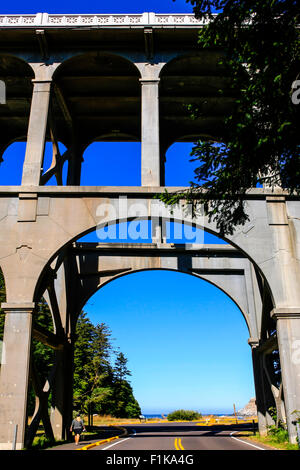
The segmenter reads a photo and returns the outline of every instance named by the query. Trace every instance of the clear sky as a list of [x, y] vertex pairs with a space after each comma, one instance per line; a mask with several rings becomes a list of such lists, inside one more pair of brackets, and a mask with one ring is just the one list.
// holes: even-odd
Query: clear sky
[[170, 13], [187, 13], [192, 12], [192, 6], [184, 0], [146, 0], [142, 1], [134, 0], [127, 0], [126, 2], [119, 0], [113, 2], [109, 2], [105, 0], [87, 0], [83, 2], [80, 0], [27, 0], [27, 2], [20, 0], [16, 0], [13, 2], [2, 2], [0, 9], [0, 14], [12, 14], [17, 13], [30, 14], [38, 12], [58, 13], [141, 13], [145, 12]]
[[[194, 409], [203, 412], [231, 413], [235, 402], [237, 409], [243, 407], [254, 394], [251, 354], [247, 341], [249, 335], [243, 316], [236, 306], [224, 293], [201, 279], [186, 274], [167, 271], [147, 271], [124, 276], [106, 285], [86, 304], [85, 311], [93, 322], [105, 322], [111, 329], [114, 342], [127, 357], [129, 368], [132, 372], [131, 384], [144, 413], [166, 413], [178, 408]], [[183, 0], [147, 0], [140, 2], [134, 0], [109, 2], [90, 0], [83, 1], [53, 0], [29, 0], [25, 3], [18, 0], [12, 2], [1, 2], [0, 14], [48, 12], [53, 13], [131, 13], [151, 11], [165, 13], [192, 12], [192, 7]], [[85, 153], [82, 178], [82, 185], [140, 185], [140, 144], [106, 144], [93, 144]], [[190, 144], [176, 144], [167, 152], [166, 173], [166, 185], [188, 185], [193, 178], [193, 168], [195, 164], [189, 162]], [[20, 184], [25, 147], [21, 142], [9, 148], [6, 152], [0, 168], [0, 185], [11, 184]], [[48, 143], [44, 168], [50, 165], [51, 149]], [[220, 243], [218, 239], [206, 234], [205, 243]], [[97, 240], [95, 234], [91, 234], [85, 240]]]

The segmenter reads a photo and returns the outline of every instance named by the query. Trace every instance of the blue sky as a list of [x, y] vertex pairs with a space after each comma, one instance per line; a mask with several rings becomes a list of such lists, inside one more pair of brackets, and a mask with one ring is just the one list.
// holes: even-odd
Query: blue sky
[[38, 12], [58, 13], [141, 13], [145, 12], [170, 13], [187, 13], [192, 12], [192, 8], [190, 4], [185, 2], [185, 0], [144, 0], [146, 1], [130, 0], [125, 1], [116, 0], [113, 2], [90, 0], [83, 2], [79, 0], [73, 0], [72, 2], [68, 0], [42, 0], [28, 0], [26, 3], [20, 0], [16, 0], [13, 2], [3, 2], [0, 9], [0, 14], [12, 14], [17, 13], [30, 14]]
[[[146, 271], [125, 276], [106, 285], [86, 304], [85, 311], [93, 322], [104, 322], [110, 327], [115, 345], [128, 357], [128, 365], [132, 373], [131, 384], [144, 413], [166, 413], [178, 408], [194, 409], [203, 412], [232, 413], [234, 402], [237, 408], [243, 407], [254, 394], [251, 354], [247, 341], [249, 337], [245, 321], [235, 304], [222, 292], [208, 283], [190, 275], [166, 271]], [[93, 144], [85, 153], [82, 177], [82, 185], [140, 185], [140, 144], [107, 144]], [[136, 13], [149, 11], [165, 13], [192, 13], [192, 7], [183, 0], [148, 0], [141, 2], [130, 0], [126, 2], [80, 1], [55, 0], [49, 1], [29, 0], [25, 3], [17, 0], [11, 3], [1, 3], [0, 14], [48, 12], [53, 13]], [[176, 144], [167, 152], [166, 173], [166, 184], [170, 186], [187, 185], [193, 178], [193, 164], [189, 162], [190, 144]], [[6, 152], [0, 168], [0, 185], [11, 184], [20, 184], [25, 147], [21, 142], [9, 148]], [[46, 149], [45, 170], [51, 163], [51, 149], [49, 143]], [[218, 239], [206, 234], [205, 243], [219, 243]], [[85, 240], [97, 240], [94, 233]]]
[[245, 320], [239, 310], [225, 294], [207, 282], [187, 274], [168, 271], [147, 271], [124, 276], [106, 285], [91, 298], [85, 308], [92, 322], [102, 321], [110, 326], [115, 345], [127, 355], [129, 368], [132, 372], [131, 381], [135, 395], [142, 407], [144, 413], [166, 413], [179, 408], [192, 409], [207, 413], [232, 413], [234, 402], [238, 409], [245, 405], [253, 394], [251, 353], [247, 343], [248, 333]]

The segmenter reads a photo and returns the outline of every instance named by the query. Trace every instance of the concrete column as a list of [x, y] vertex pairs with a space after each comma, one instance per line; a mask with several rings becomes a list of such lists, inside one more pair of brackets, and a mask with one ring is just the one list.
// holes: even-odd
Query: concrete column
[[67, 185], [80, 186], [81, 174], [83, 159], [82, 153], [83, 153], [81, 149], [76, 151], [76, 149], [74, 149], [71, 158], [69, 158], [68, 163]]
[[258, 427], [259, 433], [263, 436], [267, 434], [267, 427], [270, 425], [274, 424], [274, 423], [268, 411], [268, 409], [274, 405], [272, 397], [272, 393], [269, 385], [266, 379], [263, 368], [263, 353], [259, 352], [258, 347], [260, 342], [248, 340], [252, 350], [252, 357], [254, 377], [254, 381], [256, 397], [257, 412], [258, 418]]
[[22, 185], [39, 185], [44, 154], [46, 130], [47, 126], [49, 103], [50, 96], [51, 80], [42, 80], [36, 79], [32, 81], [34, 85], [29, 122], [27, 140], [25, 159], [23, 169]]
[[142, 88], [141, 92], [142, 98], [142, 116], [141, 120], [142, 124], [141, 134], [142, 170], [142, 186], [161, 186], [161, 164], [159, 126], [159, 79], [144, 78], [140, 80]]
[[56, 358], [57, 364], [55, 381], [52, 388], [52, 398], [50, 418], [55, 439], [65, 439], [69, 437], [69, 430], [72, 419], [73, 397], [73, 347], [69, 344], [65, 344], [63, 349], [56, 351]]
[[297, 433], [295, 424], [292, 423], [296, 420], [296, 416], [293, 412], [300, 409], [300, 308], [280, 308], [272, 310], [271, 315], [277, 320], [277, 333], [280, 359], [284, 398], [287, 423], [290, 441], [296, 444]]
[[63, 384], [63, 351], [59, 350], [55, 352], [56, 369], [55, 380], [52, 387], [52, 401], [51, 406], [50, 419], [54, 435], [56, 439], [60, 440], [64, 438], [63, 433], [63, 415], [64, 401], [63, 397], [64, 395]]
[[3, 343], [3, 351], [0, 378], [0, 449], [7, 450], [12, 449], [15, 432], [17, 428], [16, 450], [21, 450], [24, 446], [25, 432], [27, 413], [27, 401], [31, 344], [32, 320], [32, 313], [36, 304], [30, 303], [26, 304], [1, 304], [6, 316]]

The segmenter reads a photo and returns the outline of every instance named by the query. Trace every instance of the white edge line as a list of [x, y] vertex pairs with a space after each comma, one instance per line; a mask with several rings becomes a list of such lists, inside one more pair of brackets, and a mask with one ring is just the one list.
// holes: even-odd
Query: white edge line
[[[102, 450], [106, 450], [110, 448], [127, 440], [131, 438], [132, 437], [127, 437], [127, 438], [120, 440], [116, 440], [118, 441], [106, 447], [101, 449]], [[136, 433], [136, 432], [134, 429], [133, 432], [130, 436], [135, 435]]]
[[265, 449], [248, 442], [241, 439], [239, 439], [233, 436], [234, 433], [238, 432], [240, 431], [233, 431], [231, 434], [230, 432], [230, 437], [240, 442], [244, 443], [248, 445], [256, 448], [260, 450], [265, 450]]

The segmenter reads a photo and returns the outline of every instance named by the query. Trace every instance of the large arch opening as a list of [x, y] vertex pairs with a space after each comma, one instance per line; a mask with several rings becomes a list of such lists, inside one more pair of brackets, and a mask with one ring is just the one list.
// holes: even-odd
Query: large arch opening
[[[220, 63], [222, 52], [217, 50], [213, 51], [204, 50], [193, 55], [185, 55], [174, 58], [163, 67], [160, 76], [160, 116], [161, 148], [165, 156], [165, 185], [179, 186], [188, 185], [194, 178], [193, 170], [198, 166], [195, 162], [190, 162], [190, 153], [194, 143], [200, 139], [218, 143], [226, 138], [226, 129], [224, 125], [224, 116], [232, 107], [234, 103], [234, 90], [230, 87], [231, 78], [227, 75], [224, 67]], [[172, 176], [173, 165], [178, 165], [181, 171]], [[179, 150], [182, 158], [177, 161], [174, 157]]]
[[27, 133], [30, 111], [34, 73], [31, 67], [25, 61], [13, 56], [7, 55], [0, 55], [0, 81], [5, 92], [5, 96], [1, 98], [0, 113], [0, 126], [1, 130], [0, 143], [0, 181], [1, 185], [21, 185], [21, 175], [25, 154]]
[[[217, 50], [213, 51], [204, 50], [194, 55], [179, 56], [173, 59], [162, 68], [160, 75], [160, 119], [163, 145], [170, 145], [175, 141], [192, 142], [202, 136], [209, 139], [219, 140], [224, 137], [225, 132], [223, 118], [225, 113], [229, 111], [234, 103], [234, 91], [230, 85], [231, 79], [226, 72], [225, 66], [221, 64], [222, 52]], [[191, 119], [190, 105], [198, 107], [201, 112], [198, 119]]]
[[196, 409], [205, 414], [224, 414], [233, 412], [233, 402], [240, 409], [255, 395], [252, 375], [251, 352], [247, 342], [249, 333], [241, 313], [235, 304], [220, 290], [204, 281], [182, 273], [156, 270], [129, 274], [107, 284], [88, 301], [84, 309], [92, 321], [105, 323], [109, 326], [121, 349], [128, 356], [128, 366], [132, 373], [133, 390], [145, 414], [166, 414], [175, 409]]
[[[100, 284], [106, 287], [113, 284], [110, 280], [112, 275], [117, 283], [124, 278], [130, 277], [127, 262], [122, 264], [106, 262], [102, 260], [98, 260], [97, 256], [92, 261], [92, 265], [87, 265], [82, 271], [82, 259], [84, 264], [90, 255], [93, 257], [93, 252], [101, 250], [107, 251], [112, 250], [108, 255], [110, 259], [118, 255], [119, 251], [124, 249], [126, 244], [120, 240], [116, 240], [115, 246], [110, 239], [94, 243], [89, 243], [95, 240], [82, 239], [80, 235], [76, 242], [73, 241], [63, 248], [52, 261], [51, 268], [49, 272], [45, 270], [43, 278], [41, 278], [36, 295], [40, 295], [47, 284], [50, 275], [53, 280], [53, 274], [57, 273], [57, 279], [62, 281], [62, 284], [57, 283], [57, 290], [51, 292], [54, 297], [54, 304], [56, 309], [58, 304], [61, 301], [64, 313], [68, 319], [67, 334], [71, 334], [75, 332], [77, 316], [82, 310], [87, 311], [88, 318], [90, 318], [89, 306], [94, 303], [94, 296], [89, 300], [90, 294], [86, 297], [81, 297], [84, 289], [91, 281], [95, 292], [99, 289]], [[268, 286], [259, 272], [255, 272], [255, 267], [252, 275], [257, 276], [258, 290], [261, 296], [262, 308], [261, 314], [258, 319], [261, 329], [261, 337], [267, 339], [276, 333], [276, 326], [270, 316], [270, 311], [272, 307], [272, 300], [268, 290]], [[148, 251], [156, 247], [149, 240], [150, 246], [146, 244], [143, 248], [143, 243], [137, 243], [137, 240], [131, 240], [127, 250], [137, 249], [138, 250], [144, 249]], [[208, 246], [203, 245], [203, 249], [206, 257], [211, 258], [213, 264], [216, 256], [210, 256]], [[155, 296], [155, 287], [145, 281], [144, 286], [149, 287], [151, 293], [151, 298]], [[247, 259], [245, 255], [236, 249], [237, 253], [233, 256], [241, 256]], [[240, 275], [241, 270], [236, 267], [233, 274]], [[224, 275], [228, 274], [228, 266], [224, 265]], [[153, 263], [144, 268], [149, 269], [153, 272]], [[108, 327], [112, 329], [112, 335], [115, 336], [115, 331], [108, 322]], [[178, 271], [182, 265], [182, 259], [175, 270]], [[249, 347], [245, 342], [249, 357], [251, 352]], [[182, 244], [182, 255], [186, 248], [185, 244]], [[214, 266], [211, 266], [210, 274], [214, 274]], [[113, 298], [120, 299], [119, 295], [115, 293]], [[60, 297], [65, 288], [65, 298]], [[180, 287], [176, 288], [174, 284], [173, 289], [180, 291]], [[122, 346], [121, 350], [126, 354], [126, 350]], [[172, 274], [183, 274], [175, 272], [173, 268]], [[209, 300], [213, 302], [213, 295], [211, 295]], [[273, 403], [272, 393], [270, 393], [270, 399]], [[157, 283], [163, 287], [163, 281]], [[202, 301], [201, 293], [199, 289], [198, 293]], [[221, 312], [222, 308], [219, 306], [217, 311]], [[83, 255], [80, 262], [78, 255]], [[132, 286], [132, 293], [137, 289]], [[272, 355], [269, 362], [273, 364]], [[173, 248], [176, 249], [177, 245], [173, 243]], [[235, 400], [235, 404], [239, 407], [239, 403]], [[222, 251], [226, 250], [226, 246], [220, 250]], [[105, 322], [104, 317], [99, 320]], [[140, 273], [131, 273], [133, 276]], [[108, 226], [116, 224], [111, 222]], [[78, 299], [85, 300], [80, 303]], [[210, 235], [214, 235], [213, 229]], [[129, 361], [127, 367], [131, 367]], [[77, 395], [77, 403], [80, 402]], [[161, 270], [155, 268], [156, 272]], [[252, 366], [251, 368], [251, 378], [252, 376]], [[170, 288], [169, 293], [173, 292]], [[89, 234], [93, 232], [90, 229]], [[201, 269], [196, 272], [200, 273]], [[175, 254], [170, 254], [171, 257]], [[252, 397], [250, 396], [247, 401]]]
[[119, 181], [124, 176], [122, 185], [128, 184], [124, 170], [125, 168], [130, 180], [130, 174], [128, 166], [137, 164], [135, 155], [140, 144], [141, 109], [140, 85], [139, 81], [140, 73], [134, 64], [125, 57], [104, 52], [97, 52], [76, 56], [63, 62], [58, 68], [54, 75], [54, 97], [52, 101], [52, 107], [55, 118], [57, 140], [61, 140], [73, 152], [69, 157], [69, 171], [68, 184], [85, 185], [116, 185], [115, 180]]

